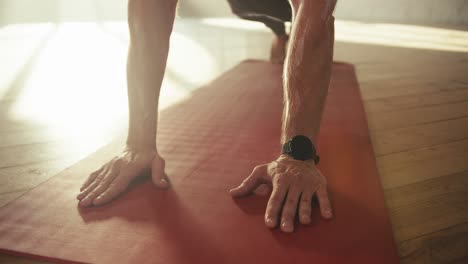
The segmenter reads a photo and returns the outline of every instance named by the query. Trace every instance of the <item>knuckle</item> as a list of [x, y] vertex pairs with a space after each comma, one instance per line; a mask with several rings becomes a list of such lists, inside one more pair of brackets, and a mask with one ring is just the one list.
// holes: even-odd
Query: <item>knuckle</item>
[[294, 214], [289, 211], [283, 211], [282, 215], [281, 216], [281, 222], [288, 221], [292, 220], [294, 216], [292, 215]]
[[310, 206], [302, 206], [299, 210], [300, 214], [310, 214], [311, 210]]
[[113, 166], [114, 168], [117, 167], [121, 166], [124, 161], [122, 158], [118, 158], [114, 161]]
[[84, 191], [84, 192], [88, 193], [93, 190], [96, 186], [97, 184], [94, 182], [89, 185], [87, 187]]
[[275, 209], [277, 208], [272, 207], [268, 207], [270, 208], [267, 208], [265, 215], [267, 218], [270, 217], [276, 217], [279, 212], [279, 211]]
[[119, 193], [121, 190], [121, 186], [117, 185], [113, 183], [109, 187], [107, 192], [106, 190], [106, 194], [107, 196], [110, 195], [114, 195], [115, 193]]
[[321, 184], [320, 180], [314, 177], [315, 178], [311, 178], [309, 182], [309, 185], [315, 188], [316, 187], [321, 185]]
[[278, 164], [276, 168], [276, 171], [279, 173], [284, 173], [287, 169], [285, 165], [283, 164]]
[[278, 206], [281, 202], [281, 198], [280, 200], [278, 197], [273, 197], [271, 200], [271, 206], [276, 206], [274, 207]]
[[293, 168], [288, 171], [288, 172], [293, 175], [299, 174], [300, 172], [297, 168]]
[[93, 191], [94, 192], [92, 193], [101, 192], [106, 188], [106, 185], [102, 183], [98, 185]]
[[270, 204], [273, 208], [273, 206], [276, 206], [274, 207], [279, 206], [279, 204], [281, 204], [283, 199], [279, 196], [272, 196], [270, 200]]
[[111, 177], [107, 177], [103, 179], [99, 185], [100, 186], [104, 186], [108, 185], [111, 181]]
[[286, 186], [289, 182], [288, 178], [283, 174], [281, 174], [277, 176], [275, 181], [277, 186], [278, 187], [282, 187]]
[[286, 202], [287, 205], [290, 206], [294, 206], [295, 205], [297, 201], [296, 200], [292, 198], [288, 198]]
[[98, 196], [99, 192], [100, 193], [97, 189], [96, 187], [96, 189], [89, 193], [87, 196], [88, 197], [93, 199]]

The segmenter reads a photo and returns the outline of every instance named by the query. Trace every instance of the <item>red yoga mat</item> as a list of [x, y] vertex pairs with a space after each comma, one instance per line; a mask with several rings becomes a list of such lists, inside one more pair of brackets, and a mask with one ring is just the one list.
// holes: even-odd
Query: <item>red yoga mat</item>
[[353, 66], [335, 62], [318, 145], [321, 161], [319, 166], [328, 180], [336, 218], [330, 221], [322, 220], [316, 204], [310, 226], [297, 225], [293, 234], [286, 234], [277, 229], [271, 230], [264, 226], [264, 213], [269, 193], [261, 192], [243, 199], [233, 200], [227, 191], [241, 182], [256, 165], [272, 161], [280, 152], [280, 132], [282, 104], [281, 66], [258, 61], [245, 61], [206, 86], [194, 91], [189, 99], [161, 112], [157, 138], [160, 151], [167, 162], [167, 172], [172, 182], [172, 189], [165, 191], [154, 188], [148, 177], [143, 177], [118, 199], [102, 207], [81, 209], [77, 205], [76, 195], [86, 176], [119, 151], [121, 142], [115, 142], [59, 174], [0, 209], [0, 248], [7, 253], [62, 262], [121, 263], [238, 263], [399, 263], [376, 167], [364, 111]]

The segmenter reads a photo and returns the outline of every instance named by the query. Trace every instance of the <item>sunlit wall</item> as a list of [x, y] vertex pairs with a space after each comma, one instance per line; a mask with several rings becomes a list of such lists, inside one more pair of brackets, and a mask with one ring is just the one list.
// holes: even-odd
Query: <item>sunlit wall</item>
[[[468, 24], [468, 0], [462, 0], [347, 0], [339, 0], [335, 16], [340, 19], [364, 21], [369, 22], [382, 22], [414, 24]], [[49, 22], [77, 20], [113, 20], [126, 19], [126, 0], [0, 0], [0, 24], [34, 22]], [[179, 15], [183, 17], [228, 17], [232, 16], [226, 0], [180, 0]]]

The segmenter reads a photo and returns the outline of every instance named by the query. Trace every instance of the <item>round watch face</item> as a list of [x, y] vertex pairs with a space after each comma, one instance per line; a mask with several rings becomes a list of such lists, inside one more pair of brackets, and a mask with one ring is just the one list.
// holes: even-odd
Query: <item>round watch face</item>
[[290, 148], [292, 156], [296, 159], [301, 160], [306, 160], [312, 158], [315, 154], [315, 149], [310, 139], [305, 136], [301, 135], [300, 135], [293, 137], [289, 144], [290, 144]]

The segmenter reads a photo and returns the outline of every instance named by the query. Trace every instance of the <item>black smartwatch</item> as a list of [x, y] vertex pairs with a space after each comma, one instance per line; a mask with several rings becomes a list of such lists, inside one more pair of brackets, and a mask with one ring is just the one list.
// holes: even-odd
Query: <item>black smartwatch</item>
[[314, 160], [315, 164], [318, 164], [321, 158], [317, 155], [315, 147], [311, 140], [307, 137], [303, 135], [297, 135], [283, 144], [282, 149], [282, 154], [287, 154], [293, 157], [294, 159], [303, 161], [311, 159]]

